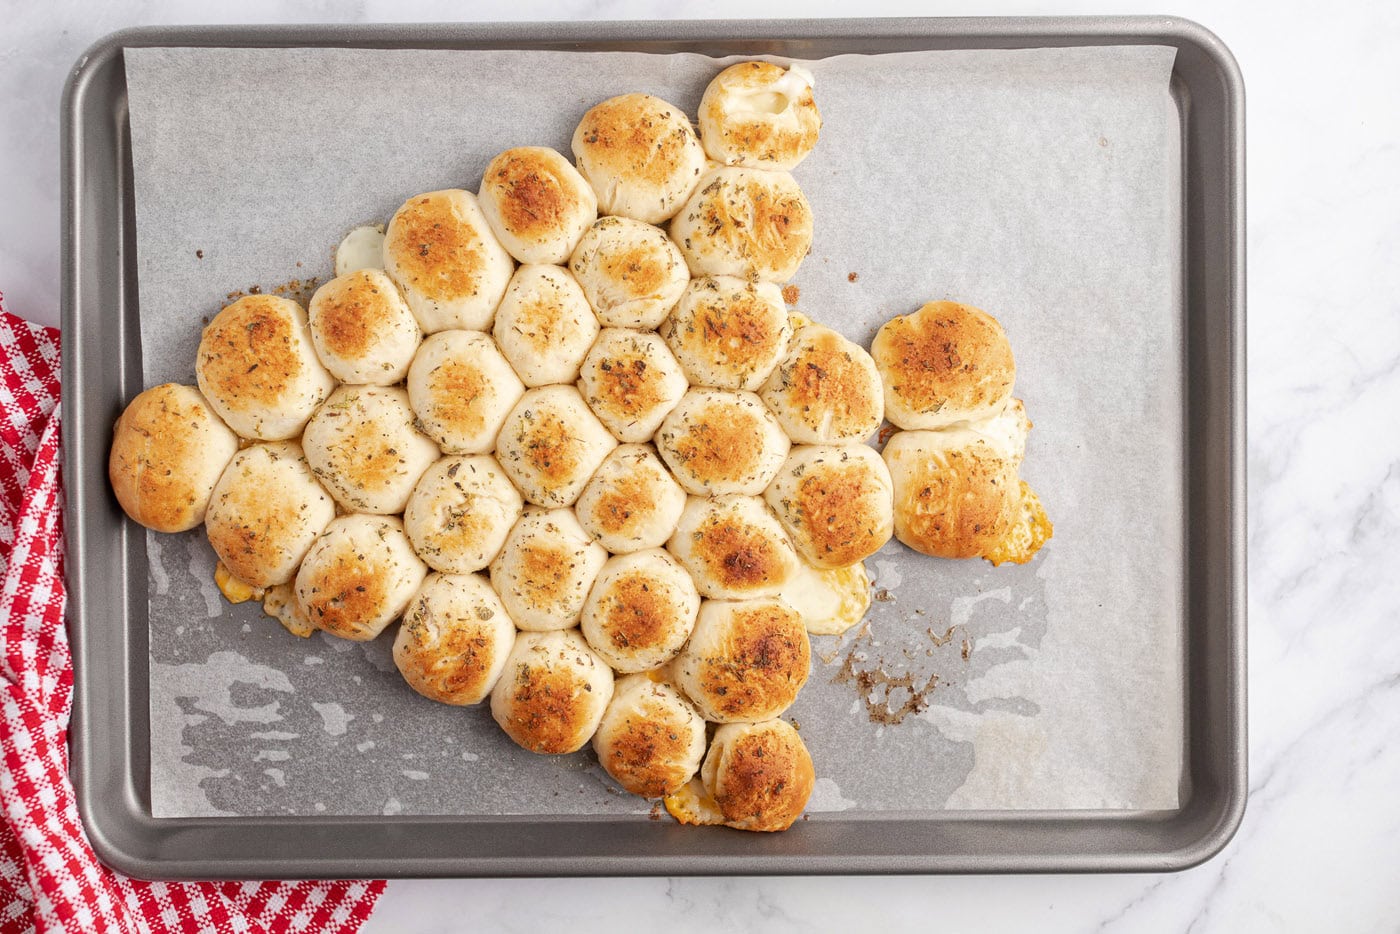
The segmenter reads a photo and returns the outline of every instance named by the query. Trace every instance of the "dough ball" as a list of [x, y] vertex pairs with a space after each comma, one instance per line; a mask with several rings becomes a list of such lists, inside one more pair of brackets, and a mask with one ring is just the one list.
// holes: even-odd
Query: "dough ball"
[[790, 827], [801, 815], [815, 786], [815, 774], [811, 757], [797, 731], [784, 720], [772, 720], [760, 723], [723, 725], [716, 731], [701, 769], [704, 787], [723, 813], [727, 826], [747, 831], [782, 831]]
[[719, 168], [704, 176], [699, 187], [671, 223], [670, 231], [693, 275], [723, 275], [774, 282], [786, 282], [794, 276], [813, 242], [813, 213], [797, 182], [787, 172], [739, 168]]
[[604, 770], [628, 792], [649, 798], [661, 797], [683, 787], [698, 771], [705, 753], [706, 723], [684, 697], [670, 685], [653, 679], [646, 674], [630, 674], [617, 680], [612, 698], [593, 738], [593, 747]]
[[737, 493], [759, 496], [775, 477], [790, 449], [790, 444], [779, 423], [754, 393], [694, 389], [689, 391], [664, 421], [656, 435], [658, 451], [684, 490], [698, 496]]
[[888, 469], [878, 453], [863, 444], [838, 445], [801, 445], [794, 448], [764, 496], [782, 523], [801, 558], [818, 569], [831, 569], [851, 566], [879, 550], [890, 539], [893, 528], [892, 483]]
[[312, 624], [331, 635], [355, 641], [370, 641], [401, 615], [425, 579], [428, 569], [414, 553], [398, 517], [352, 514], [335, 519], [310, 548], [296, 576], [295, 588], [298, 604]]
[[659, 329], [692, 385], [719, 389], [757, 391], [785, 353], [792, 333], [780, 288], [774, 283], [748, 281], [729, 276], [708, 276], [692, 280], [672, 313]]
[[989, 314], [971, 306], [945, 301], [927, 303], [912, 314], [893, 318], [881, 327], [872, 344], [872, 355], [883, 379], [886, 417], [901, 429], [935, 429], [994, 416], [1004, 409], [1014, 390], [1015, 364], [1010, 344], [1000, 324]]
[[741, 601], [708, 600], [701, 607], [692, 636], [672, 667], [678, 684], [707, 720], [715, 722], [756, 722], [778, 716], [792, 704], [809, 676], [811, 659], [809, 639], [801, 614], [776, 597]]
[[496, 314], [493, 335], [498, 347], [527, 387], [574, 382], [577, 378], [580, 365], [601, 328], [574, 276], [564, 266], [524, 265], [517, 269]]
[[507, 659], [506, 667], [491, 693], [491, 714], [507, 735], [522, 748], [538, 754], [563, 754], [578, 751], [594, 735], [614, 692], [613, 671], [591, 650], [577, 630], [520, 633]]
[[964, 426], [936, 431], [919, 430], [895, 433], [882, 452], [893, 483], [894, 534], [901, 542], [925, 554], [946, 558], [989, 557], [1016, 526], [1022, 501], [1022, 485], [1017, 477], [1028, 423], [1018, 404], [980, 430]]
[[635, 93], [611, 98], [588, 110], [573, 135], [572, 148], [579, 170], [597, 193], [599, 209], [603, 214], [620, 215], [649, 223], [660, 223], [673, 216], [695, 187], [705, 166], [705, 154], [684, 111], [651, 95]]
[[686, 494], [663, 464], [650, 445], [623, 444], [609, 454], [587, 485], [574, 506], [581, 526], [606, 549], [615, 554], [628, 553], [662, 546], [671, 537], [686, 502]]
[[688, 384], [680, 366], [662, 339], [655, 333], [619, 328], [606, 328], [599, 335], [584, 361], [580, 373], [579, 387], [592, 411], [619, 441], [637, 443], [649, 440], [667, 415], [685, 395]]
[[516, 630], [497, 595], [480, 574], [446, 575], [431, 573], [408, 605], [393, 645], [394, 662], [408, 684], [418, 693], [434, 701], [459, 706], [475, 705], [485, 699], [501, 674], [516, 637]]
[[719, 163], [757, 168], [791, 170], [809, 154], [816, 144], [822, 121], [813, 97], [813, 77], [806, 69], [795, 65], [788, 68], [762, 61], [748, 61], [729, 66], [713, 79], [704, 93], [699, 108], [700, 137], [707, 155]]
[[517, 147], [502, 152], [489, 163], [484, 173], [479, 196], [480, 208], [495, 235], [511, 256], [522, 263], [555, 264], [566, 262], [585, 230], [597, 219], [597, 200], [591, 187], [573, 166], [558, 152], [544, 147]]
[[109, 459], [109, 478], [120, 506], [137, 523], [159, 532], [183, 532], [203, 523], [213, 489], [238, 449], [238, 439], [195, 388], [169, 383], [149, 388], [135, 397], [117, 420]]
[[507, 416], [498, 439], [497, 458], [508, 475], [530, 503], [551, 507], [573, 505], [595, 471], [618, 443], [589, 409], [577, 389], [571, 386], [547, 386], [527, 391]]
[[422, 339], [421, 329], [393, 283], [379, 270], [362, 269], [333, 279], [317, 289], [309, 304], [309, 327], [318, 357], [329, 372], [343, 383], [389, 386], [402, 382]]
[[283, 440], [297, 437], [314, 410], [331, 392], [336, 383], [316, 356], [306, 314], [295, 301], [262, 294], [243, 297], [222, 309], [204, 330], [197, 353], [196, 374], [200, 392], [228, 426], [244, 438], [259, 440]]
[[798, 558], [780, 524], [760, 498], [741, 495], [724, 495], [706, 499], [695, 497], [689, 499], [667, 548], [689, 571], [702, 595], [711, 598], [734, 599], [776, 595], [797, 571]]
[[335, 505], [314, 474], [300, 446], [295, 441], [252, 444], [235, 455], [213, 489], [205, 519], [207, 537], [218, 558], [236, 578], [254, 587], [269, 587], [291, 581], [311, 545], [335, 517]]
[[523, 499], [491, 455], [445, 456], [429, 467], [413, 490], [404, 512], [405, 531], [419, 556], [434, 570], [452, 574], [466, 574], [486, 568], [499, 552], [510, 530], [522, 513]]
[[515, 267], [510, 256], [491, 231], [474, 196], [468, 191], [450, 189], [414, 195], [397, 210], [387, 227], [384, 248], [384, 270], [401, 289], [407, 303], [422, 328], [428, 334], [450, 329], [489, 330], [496, 309]]
[[690, 273], [679, 249], [660, 228], [624, 217], [602, 217], [589, 228], [572, 255], [569, 265], [603, 326], [653, 329], [660, 324], [676, 304], [688, 284]]
[[643, 671], [663, 665], [677, 654], [690, 636], [700, 605], [700, 597], [690, 576], [671, 556], [660, 548], [612, 557], [602, 568], [583, 607], [581, 631], [594, 650], [615, 670], [622, 673]]
[[385, 237], [383, 224], [358, 226], [350, 231], [337, 246], [334, 258], [334, 269], [336, 277], [345, 276], [360, 270], [376, 270], [382, 272], [384, 264], [384, 245]]
[[884, 417], [883, 392], [880, 376], [870, 355], [862, 348], [830, 329], [819, 325], [808, 325], [797, 330], [787, 353], [759, 392], [793, 442], [801, 444], [832, 444], [864, 441], [878, 429]]
[[524, 385], [489, 336], [478, 332], [454, 330], [434, 334], [424, 341], [409, 370], [407, 386], [411, 405], [422, 430], [448, 454], [488, 454], [495, 446], [500, 429], [508, 413], [525, 391]]
[[586, 598], [608, 557], [607, 552], [583, 531], [571, 509], [538, 510], [530, 508], [511, 530], [501, 551], [489, 567], [491, 582], [518, 628], [528, 631], [567, 629], [578, 625]]
[[379, 514], [401, 513], [421, 475], [440, 457], [437, 445], [414, 427], [414, 417], [407, 392], [398, 387], [342, 386], [319, 408], [306, 427], [302, 442], [314, 472], [345, 510]]

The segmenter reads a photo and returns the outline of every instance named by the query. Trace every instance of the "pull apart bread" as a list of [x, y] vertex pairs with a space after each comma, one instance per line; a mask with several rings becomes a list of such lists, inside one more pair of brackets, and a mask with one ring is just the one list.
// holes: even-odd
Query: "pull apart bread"
[[901, 542], [922, 553], [945, 558], [983, 557], [995, 564], [1028, 562], [1054, 531], [1036, 495], [1018, 474], [1031, 424], [1020, 401], [1012, 398], [1016, 367], [1007, 337], [996, 319], [979, 309], [953, 302], [930, 302], [911, 315], [894, 317], [878, 331], [871, 350], [884, 382], [886, 415], [903, 430], [891, 438], [882, 452], [893, 484], [894, 534]]
[[[392, 659], [412, 692], [449, 706], [485, 704], [513, 742], [534, 754], [570, 754], [590, 744], [602, 767], [623, 790], [663, 801], [678, 822], [781, 832], [801, 816], [815, 783], [811, 754], [785, 714], [811, 675], [811, 635], [836, 635], [862, 620], [872, 600], [864, 562], [893, 536], [930, 556], [1026, 562], [1050, 535], [1050, 523], [1018, 472], [1030, 423], [1013, 392], [1016, 367], [1004, 332], [990, 314], [942, 301], [886, 323], [869, 351], [786, 306], [783, 289], [812, 247], [813, 211], [791, 171], [813, 150], [822, 123], [806, 70], [746, 61], [721, 71], [703, 95], [696, 132], [682, 110], [646, 93], [615, 96], [586, 111], [572, 139], [573, 162], [547, 147], [514, 146], [488, 162], [475, 193], [456, 187], [409, 197], [386, 224], [353, 229], [335, 250], [335, 277], [318, 288], [306, 310], [290, 299], [254, 294], [227, 305], [204, 330], [196, 362], [197, 387], [164, 384], [137, 395], [116, 423], [108, 471], [118, 504], [141, 525], [171, 533], [203, 526], [219, 561], [215, 581], [232, 603], [254, 598], [291, 633], [371, 641], [398, 620]], [[869, 443], [886, 417], [900, 430], [879, 454]]]

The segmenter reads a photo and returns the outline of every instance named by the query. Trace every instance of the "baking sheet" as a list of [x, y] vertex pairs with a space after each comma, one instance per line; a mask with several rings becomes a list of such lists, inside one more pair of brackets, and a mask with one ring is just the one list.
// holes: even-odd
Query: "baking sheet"
[[[1021, 568], [925, 559], [893, 544], [870, 562], [879, 595], [864, 633], [813, 642], [822, 659], [793, 711], [821, 775], [811, 810], [1176, 808], [1182, 763], [1182, 378], [1179, 115], [1169, 91], [1172, 49], [1137, 47], [830, 57], [812, 64], [825, 121], [820, 148], [796, 172], [817, 214], [817, 242], [797, 278], [801, 309], [867, 345], [879, 322], [933, 298], [958, 298], [992, 310], [1008, 329], [1019, 363], [1018, 391], [1036, 422], [1023, 475], [1040, 491], [1058, 532], [1034, 563]], [[658, 94], [692, 111], [719, 62], [698, 56], [604, 53], [199, 49], [128, 49], [145, 382], [191, 381], [200, 322], [241, 289], [295, 290], [330, 275], [330, 250], [351, 225], [386, 218], [408, 194], [451, 185], [474, 188], [484, 163], [505, 146], [543, 143], [564, 151], [581, 112], [603, 97], [638, 89]], [[391, 633], [364, 647], [327, 638], [297, 641], [252, 607], [224, 605], [210, 581], [214, 558], [200, 534], [150, 537], [152, 806], [155, 816], [287, 814], [483, 814], [648, 813], [648, 803], [619, 793], [587, 754], [543, 760], [515, 749], [485, 712], [432, 705], [404, 687], [387, 656]], [[882, 682], [909, 683], [928, 706], [892, 717], [877, 700], [888, 688], [898, 711], [908, 691]]]

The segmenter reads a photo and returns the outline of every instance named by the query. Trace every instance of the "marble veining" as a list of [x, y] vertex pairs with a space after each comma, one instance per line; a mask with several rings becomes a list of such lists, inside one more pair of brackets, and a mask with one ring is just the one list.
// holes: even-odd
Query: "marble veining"
[[[1176, 875], [553, 880], [540, 900], [541, 882], [529, 880], [393, 881], [367, 931], [617, 929], [617, 919], [678, 932], [706, 930], [925, 929], [1075, 931], [1393, 931], [1400, 916], [1400, 743], [1400, 574], [1395, 573], [1400, 540], [1400, 285], [1400, 203], [1394, 178], [1400, 131], [1394, 51], [1400, 39], [1400, 7], [1374, 0], [1314, 7], [1286, 0], [1264, 11], [1244, 0], [1189, 0], [1167, 6], [1210, 27], [1228, 43], [1241, 63], [1249, 92], [1250, 688], [1251, 800], [1242, 828], [1219, 858]], [[138, 23], [269, 21], [630, 18], [719, 16], [1159, 13], [1163, 4], [1134, 0], [1105, 4], [1078, 0], [993, 0], [975, 5], [872, 0], [853, 12], [839, 4], [776, 0], [670, 3], [653, 0], [493, 0], [465, 8], [438, 0], [329, 4], [147, 2], [118, 0], [98, 7], [60, 3], [6, 6], [0, 48], [0, 289], [11, 312], [52, 324], [58, 317], [58, 98], [62, 82], [82, 48], [110, 30]]]

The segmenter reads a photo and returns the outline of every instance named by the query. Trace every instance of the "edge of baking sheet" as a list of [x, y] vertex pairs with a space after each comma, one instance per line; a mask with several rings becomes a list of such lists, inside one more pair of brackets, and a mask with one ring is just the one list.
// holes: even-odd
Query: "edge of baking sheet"
[[[94, 44], [75, 64], [62, 97], [62, 308], [68, 615], [75, 669], [70, 770], [82, 819], [93, 847], [109, 866], [142, 878], [296, 878], [323, 877], [1131, 871], [1178, 871], [1209, 859], [1229, 842], [1242, 818], [1247, 792], [1245, 689], [1245, 496], [1244, 91], [1239, 69], [1224, 43], [1199, 24], [1175, 17], [1086, 17], [370, 26], [139, 28], [118, 32]], [[1164, 44], [1178, 49], [1172, 85], [1182, 114], [1184, 191], [1186, 442], [1186, 759], [1181, 809], [1163, 812], [952, 812], [852, 817], [818, 814], [788, 834], [762, 835], [618, 818], [375, 817], [154, 819], [150, 808], [145, 538], [121, 513], [105, 481], [108, 438], [121, 401], [142, 389], [135, 266], [135, 235], [123, 51], [140, 46], [324, 46], [448, 48], [546, 48], [823, 56], [843, 52]]]

